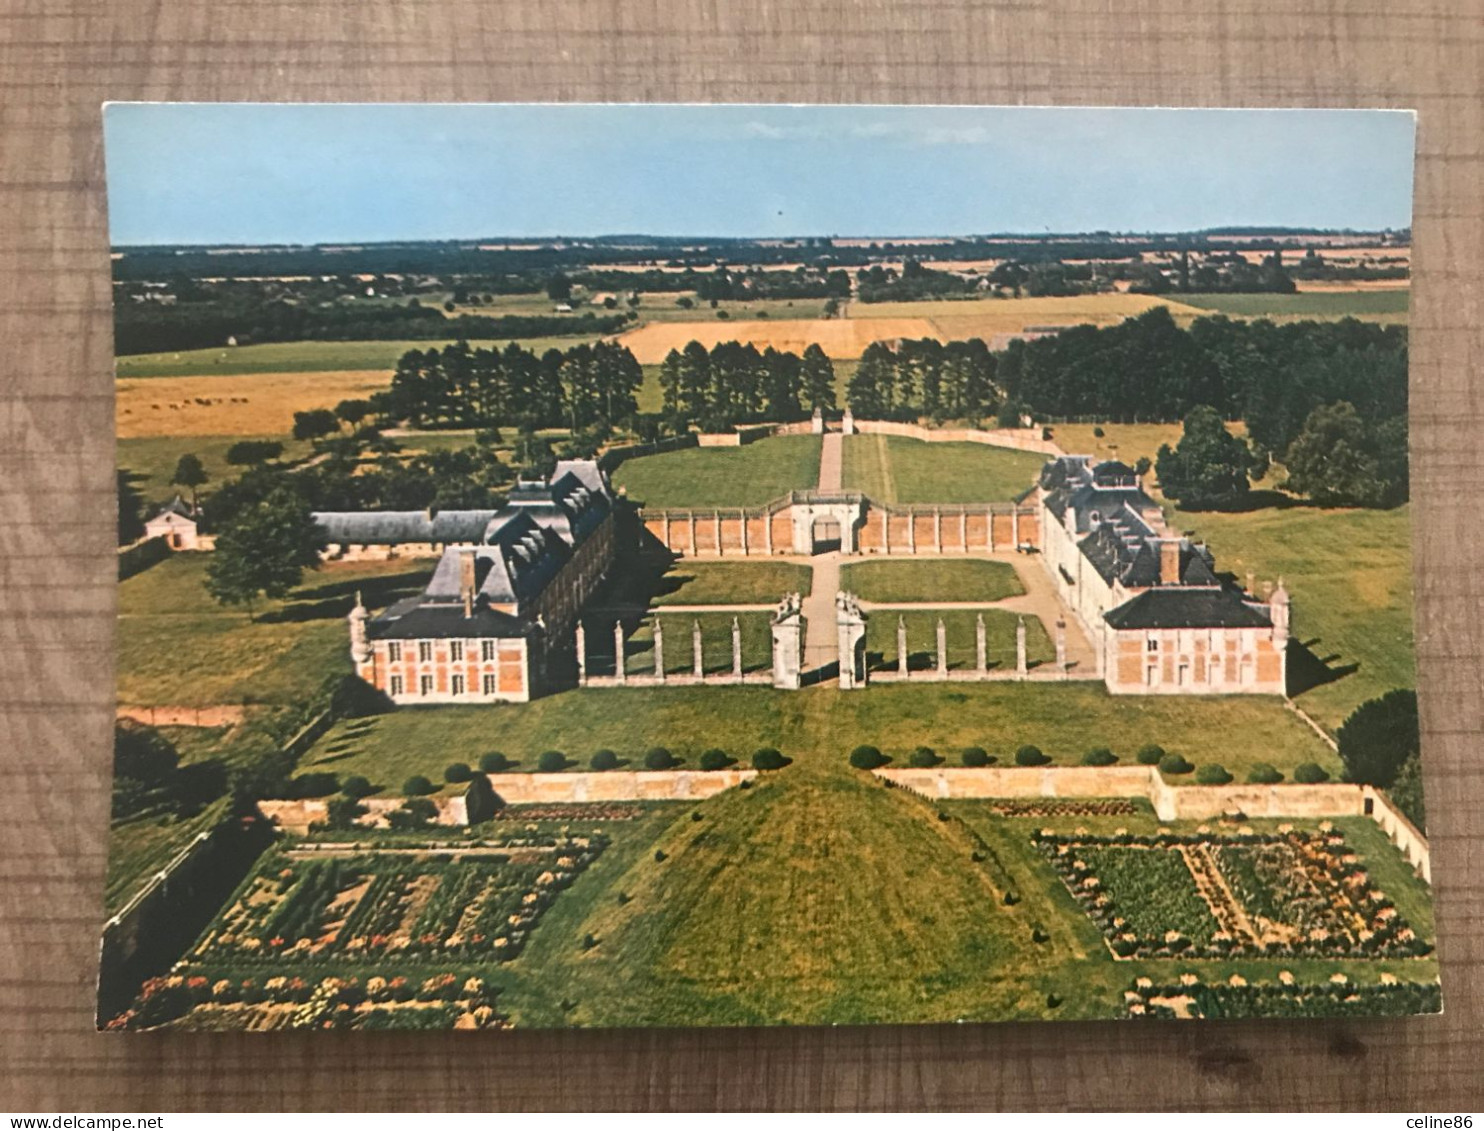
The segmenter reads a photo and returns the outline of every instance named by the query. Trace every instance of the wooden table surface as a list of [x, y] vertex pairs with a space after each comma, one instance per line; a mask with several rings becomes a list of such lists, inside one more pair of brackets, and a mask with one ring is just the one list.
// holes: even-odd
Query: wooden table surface
[[[305, 0], [2, 0], [0, 21], [0, 643], [0, 1108], [46, 1111], [319, 1108], [1251, 1108], [1462, 1110], [1484, 1106], [1484, 745], [1481, 741], [1484, 366], [1484, 29], [1479, 0], [794, 0]], [[99, 104], [105, 100], [632, 100], [1375, 106], [1420, 110], [1412, 317], [1413, 470], [1424, 748], [1446, 1010], [1444, 1017], [1382, 1022], [1029, 1025], [499, 1034], [95, 1035], [90, 1020], [108, 821], [114, 585], [110, 298]]]

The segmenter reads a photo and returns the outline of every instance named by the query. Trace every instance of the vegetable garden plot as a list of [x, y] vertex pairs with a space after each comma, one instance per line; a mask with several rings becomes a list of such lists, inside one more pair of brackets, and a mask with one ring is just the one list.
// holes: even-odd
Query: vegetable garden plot
[[189, 954], [191, 963], [258, 965], [395, 956], [506, 961], [516, 956], [548, 906], [584, 871], [609, 843], [605, 835], [513, 839], [498, 854], [449, 856], [367, 852], [322, 858], [292, 858], [280, 851], [270, 855]]
[[1374, 888], [1359, 856], [1349, 849], [1342, 835], [1322, 825], [1317, 833], [1281, 827], [1278, 833], [1062, 835], [1044, 829], [1033, 837], [1085, 912], [1101, 927], [1111, 950], [1117, 957], [1320, 957], [1399, 958], [1424, 956], [1433, 949], [1402, 918], [1387, 894]]

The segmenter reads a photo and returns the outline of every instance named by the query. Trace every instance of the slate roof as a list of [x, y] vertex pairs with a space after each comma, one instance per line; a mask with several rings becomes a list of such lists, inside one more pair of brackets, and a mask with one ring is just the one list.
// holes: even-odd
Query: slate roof
[[397, 603], [368, 622], [368, 637], [375, 639], [415, 639], [489, 637], [516, 637], [529, 634], [534, 628], [517, 617], [481, 606], [476, 606], [472, 617], [465, 618], [462, 602], [429, 602], [418, 596]]
[[572, 547], [554, 530], [542, 526], [530, 515], [517, 512], [502, 519], [487, 535], [489, 542], [472, 548], [450, 547], [444, 551], [425, 592], [426, 598], [458, 601], [461, 595], [461, 556], [466, 553], [475, 554], [476, 595], [492, 603], [520, 603], [538, 595], [572, 555]]
[[181, 496], [177, 494], [172, 500], [151, 517], [150, 522], [173, 515], [184, 518], [194, 523], [197, 519], [189, 505], [185, 503]]
[[430, 543], [477, 542], [482, 540], [488, 524], [499, 512], [492, 510], [459, 510], [437, 511], [404, 511], [317, 512], [312, 515], [328, 542], [341, 545], [383, 545], [426, 542]]
[[1265, 608], [1247, 601], [1234, 588], [1170, 586], [1148, 589], [1104, 615], [1107, 623], [1116, 630], [1136, 630], [1194, 628], [1269, 628], [1273, 625]]

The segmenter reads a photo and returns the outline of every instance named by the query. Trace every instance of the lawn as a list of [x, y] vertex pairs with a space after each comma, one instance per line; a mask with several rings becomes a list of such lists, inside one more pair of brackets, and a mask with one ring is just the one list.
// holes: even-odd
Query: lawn
[[931, 442], [880, 434], [848, 436], [843, 441], [843, 483], [845, 488], [862, 492], [875, 501], [886, 504], [945, 504], [1007, 502], [1033, 486], [1046, 458], [1040, 455], [972, 443]]
[[[982, 614], [986, 627], [986, 659], [991, 668], [1013, 668], [1016, 662], [1015, 634], [1018, 617], [1011, 612], [989, 609], [979, 614], [970, 610], [952, 609], [937, 611], [915, 610], [899, 614], [882, 610], [871, 614], [867, 628], [867, 651], [881, 654], [881, 666], [895, 669], [898, 663], [898, 617], [906, 628], [910, 669], [931, 668], [937, 661], [936, 623], [940, 618], [944, 621], [949, 667], [953, 670], [970, 670], [976, 666], [976, 617]], [[1054, 647], [1039, 619], [1026, 616], [1028, 662], [1031, 666], [1052, 661], [1055, 655]]]
[[199, 706], [248, 702], [283, 704], [301, 701], [333, 672], [350, 670], [345, 618], [359, 589], [370, 606], [379, 607], [422, 586], [435, 562], [381, 562], [328, 565], [308, 575], [288, 600], [259, 602], [254, 623], [243, 609], [218, 606], [204, 590], [207, 555], [175, 555], [119, 584], [117, 696], [124, 704]]
[[[829, 684], [795, 693], [752, 687], [590, 689], [569, 691], [525, 704], [403, 709], [365, 721], [339, 723], [301, 760], [300, 769], [363, 775], [385, 786], [421, 773], [437, 780], [450, 760], [477, 761], [480, 754], [497, 749], [531, 767], [541, 751], [555, 748], [583, 761], [601, 747], [631, 758], [659, 743], [690, 762], [712, 745], [743, 756], [762, 746], [775, 746], [797, 761], [789, 771], [832, 772], [856, 744], [870, 743], [901, 761], [920, 744], [951, 752], [973, 744], [1005, 757], [1025, 743], [1038, 745], [1059, 764], [1075, 764], [1089, 747], [1108, 745], [1127, 763], [1138, 748], [1152, 742], [1180, 752], [1197, 765], [1219, 761], [1240, 778], [1257, 762], [1269, 762], [1286, 772], [1302, 761], [1315, 761], [1338, 773], [1338, 760], [1304, 724], [1272, 697], [1128, 697], [1108, 695], [1100, 685], [1081, 682], [1056, 684], [1007, 682], [882, 684], [861, 692], [842, 692]], [[681, 631], [679, 656], [689, 657], [689, 639]], [[1032, 655], [1046, 655], [1045, 644], [1032, 645]], [[973, 640], [970, 621], [967, 652], [972, 660]], [[1008, 659], [1013, 664], [1013, 620]], [[675, 638], [667, 635], [667, 657]]]
[[818, 481], [821, 438], [815, 435], [776, 436], [738, 447], [690, 448], [624, 461], [611, 476], [616, 487], [626, 490], [629, 497], [649, 507], [758, 507], [790, 491], [813, 488]]
[[1315, 319], [1325, 320], [1352, 317], [1367, 321], [1407, 323], [1409, 307], [1409, 288], [1403, 286], [1392, 289], [1315, 292], [1302, 292], [1291, 294], [1181, 294], [1179, 303], [1209, 312], [1244, 318], [1270, 318], [1280, 321]]
[[[132, 485], [150, 502], [166, 502], [179, 492], [189, 501], [190, 491], [171, 486], [170, 480], [181, 455], [191, 453], [199, 457], [210, 479], [202, 489], [203, 496], [228, 479], [236, 478], [244, 469], [230, 465], [225, 460], [226, 450], [244, 437], [236, 436], [209, 435], [205, 436], [154, 436], [117, 440], [117, 467], [129, 472]], [[284, 444], [284, 460], [294, 460], [308, 453], [310, 446], [307, 442], [295, 441], [288, 435], [266, 435], [252, 437], [277, 441]]]
[[[1258, 585], [1282, 577], [1291, 594], [1293, 634], [1328, 670], [1290, 654], [1290, 680], [1298, 703], [1330, 729], [1338, 727], [1359, 702], [1395, 688], [1416, 686], [1413, 634], [1410, 506], [1389, 510], [1331, 510], [1295, 505], [1235, 513], [1176, 511], [1172, 526], [1195, 531], [1210, 542], [1220, 570], [1233, 572], [1244, 584], [1248, 570], [1255, 574]], [[1326, 681], [1310, 688], [1316, 668]]]
[[662, 591], [653, 599], [656, 605], [677, 604], [698, 605], [777, 604], [785, 593], [792, 592], [807, 596], [812, 588], [812, 569], [800, 564], [770, 561], [756, 562], [702, 562], [681, 559], [661, 578]]
[[[277, 373], [376, 370], [393, 371], [399, 358], [410, 349], [441, 348], [454, 340], [305, 341], [270, 343], [122, 356], [116, 359], [117, 378], [152, 378]], [[585, 341], [593, 341], [593, 337], [523, 338], [522, 345], [539, 353], [549, 348], [564, 348]], [[504, 347], [505, 341], [476, 340], [469, 343], [473, 348]]]
[[[702, 670], [708, 674], [731, 672], [733, 665], [732, 638], [731, 631], [734, 614], [713, 612], [693, 614], [682, 613], [648, 618], [627, 638], [625, 647], [626, 669], [631, 674], [648, 674], [654, 671], [653, 629], [656, 618], [663, 622], [665, 670], [670, 673], [691, 673], [694, 666], [693, 626], [698, 624], [702, 632]], [[771, 668], [771, 636], [768, 613], [744, 612], [735, 615], [741, 635], [741, 648], [744, 672]], [[610, 661], [606, 671], [611, 672], [612, 640], [607, 635], [591, 636], [590, 659], [606, 654]]]
[[973, 602], [992, 602], [1024, 594], [1025, 590], [1013, 566], [1005, 562], [967, 559], [925, 558], [919, 561], [878, 561], [849, 563], [841, 568], [842, 587], [868, 602], [881, 604], [934, 601]]

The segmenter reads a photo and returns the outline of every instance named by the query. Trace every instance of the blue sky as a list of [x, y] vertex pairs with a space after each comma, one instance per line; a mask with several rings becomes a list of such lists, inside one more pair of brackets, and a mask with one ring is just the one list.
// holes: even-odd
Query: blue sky
[[289, 243], [630, 233], [727, 236], [920, 235], [1063, 231], [1184, 231], [1227, 224], [1375, 229], [1410, 224], [1414, 117], [1397, 111], [1041, 109], [1037, 108], [558, 105], [299, 105], [118, 103], [105, 108], [105, 135], [111, 234], [114, 245], [154, 243]]

